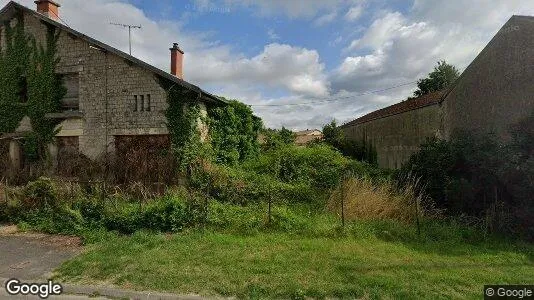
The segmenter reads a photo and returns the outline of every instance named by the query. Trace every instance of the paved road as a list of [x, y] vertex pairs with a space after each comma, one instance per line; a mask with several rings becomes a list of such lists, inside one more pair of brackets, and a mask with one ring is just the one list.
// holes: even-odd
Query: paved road
[[46, 279], [52, 270], [57, 267], [63, 262], [77, 254], [81, 248], [74, 245], [67, 245], [56, 238], [43, 235], [0, 235], [0, 278], [15, 278], [29, 280]]

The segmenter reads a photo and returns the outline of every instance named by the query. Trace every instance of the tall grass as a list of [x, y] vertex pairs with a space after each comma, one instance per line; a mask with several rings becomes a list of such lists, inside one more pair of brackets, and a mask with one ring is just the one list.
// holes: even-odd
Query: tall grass
[[412, 184], [407, 184], [400, 188], [395, 187], [392, 183], [384, 182], [377, 184], [368, 179], [356, 178], [348, 178], [341, 183], [333, 192], [330, 197], [327, 206], [328, 210], [340, 215], [343, 201], [343, 211], [344, 215], [347, 220], [356, 220], [360, 219], [369, 220], [394, 220], [408, 223], [412, 223], [423, 218], [433, 218], [439, 216], [439, 211], [435, 209], [430, 199], [421, 194], [415, 193], [416, 189], [417, 181], [413, 181]]

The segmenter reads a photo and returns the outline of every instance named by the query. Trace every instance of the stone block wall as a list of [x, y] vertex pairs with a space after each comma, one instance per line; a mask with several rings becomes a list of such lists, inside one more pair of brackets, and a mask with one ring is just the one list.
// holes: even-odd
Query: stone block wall
[[[85, 41], [65, 32], [61, 32], [58, 43], [58, 54], [61, 59], [57, 72], [65, 74], [77, 72], [79, 80], [79, 109], [83, 114], [83, 118], [77, 122], [66, 120], [64, 126], [69, 132], [60, 132], [59, 136], [67, 136], [71, 134], [79, 135], [79, 146], [82, 153], [93, 159], [97, 158], [104, 153], [107, 145], [109, 152], [114, 150], [114, 135], [155, 134], [167, 134], [164, 112], [167, 106], [166, 97], [166, 92], [159, 84], [153, 73], [126, 60], [112, 53], [102, 51]], [[27, 13], [24, 17], [25, 29], [35, 37], [38, 42], [44, 42], [46, 38], [47, 28], [39, 19]], [[145, 99], [145, 109], [135, 109], [135, 95], [143, 95]], [[148, 96], [150, 99], [150, 109], [147, 109]], [[76, 130], [75, 125], [82, 127]]]
[[421, 144], [428, 138], [437, 136], [440, 125], [440, 109], [438, 104], [434, 104], [405, 112], [384, 117], [362, 123], [344, 127], [341, 127], [346, 137], [353, 140], [360, 141], [364, 139], [375, 147], [377, 153], [379, 167], [394, 169], [401, 167], [403, 163], [407, 161], [411, 155], [419, 150]]

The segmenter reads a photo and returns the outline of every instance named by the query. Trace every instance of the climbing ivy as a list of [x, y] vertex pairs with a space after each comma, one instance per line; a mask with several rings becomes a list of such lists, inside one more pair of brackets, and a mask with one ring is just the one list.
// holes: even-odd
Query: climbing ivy
[[208, 143], [202, 143], [199, 124], [202, 120], [200, 106], [197, 99], [184, 93], [173, 84], [164, 79], [160, 79], [160, 84], [167, 92], [167, 97], [168, 107], [165, 113], [167, 121], [167, 126], [171, 140], [172, 146], [172, 150], [178, 163], [179, 169], [191, 173], [193, 169], [203, 162], [203, 160], [209, 160], [210, 152], [210, 148]]
[[227, 101], [228, 105], [220, 107], [213, 107], [208, 110], [211, 142], [217, 163], [233, 165], [256, 156], [259, 154], [260, 147], [258, 139], [258, 135], [263, 125], [261, 119], [253, 115], [252, 109], [248, 106], [236, 100]]
[[61, 75], [56, 74], [55, 70], [60, 60], [57, 56], [57, 45], [59, 34], [54, 26], [48, 25], [45, 45], [38, 44], [33, 36], [25, 32], [23, 15], [18, 15], [14, 27], [8, 22], [3, 25], [6, 30], [6, 38], [5, 49], [0, 50], [0, 81], [2, 85], [0, 92], [0, 133], [13, 133], [24, 116], [30, 117], [33, 132], [26, 135], [23, 146], [27, 157], [34, 160], [46, 158], [46, 147], [53, 139], [56, 133], [54, 129], [58, 124], [58, 120], [46, 119], [46, 114], [61, 111], [61, 100], [67, 92], [63, 84]]
[[1, 49], [0, 54], [0, 133], [13, 133], [24, 116], [26, 104], [21, 101], [25, 91], [24, 77], [28, 68], [28, 58], [31, 54], [30, 43], [30, 38], [24, 33], [23, 19], [22, 15], [18, 15], [15, 26], [11, 26], [10, 22], [3, 23], [5, 30], [5, 38], [4, 49]]

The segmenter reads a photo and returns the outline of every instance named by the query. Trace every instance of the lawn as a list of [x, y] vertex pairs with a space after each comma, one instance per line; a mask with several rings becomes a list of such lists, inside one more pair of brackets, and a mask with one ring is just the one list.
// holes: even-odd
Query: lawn
[[90, 283], [110, 283], [127, 288], [207, 295], [236, 296], [240, 298], [299, 298], [308, 297], [319, 298], [328, 297], [363, 298], [443, 299], [458, 298], [481, 299], [484, 284], [534, 284], [534, 252], [532, 246], [515, 246], [511, 244], [487, 241], [474, 244], [442, 241], [407, 242], [374, 237], [359, 238], [349, 235], [334, 237], [318, 237], [281, 233], [260, 233], [252, 235], [240, 235], [208, 231], [193, 231], [172, 235], [139, 233], [129, 236], [113, 236], [90, 246], [87, 252], [65, 264], [57, 270], [56, 278], [67, 282]]

